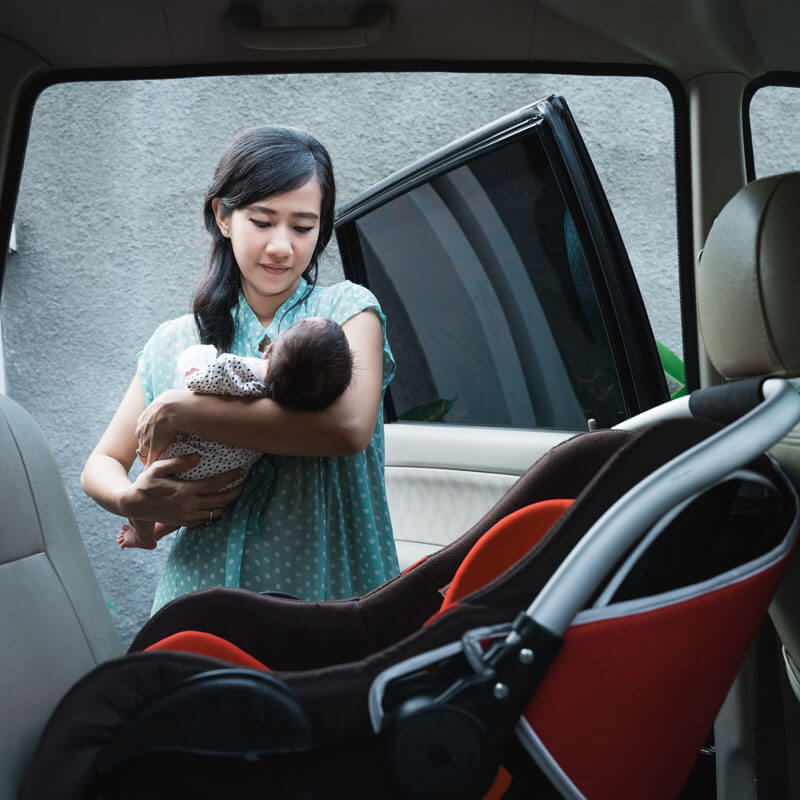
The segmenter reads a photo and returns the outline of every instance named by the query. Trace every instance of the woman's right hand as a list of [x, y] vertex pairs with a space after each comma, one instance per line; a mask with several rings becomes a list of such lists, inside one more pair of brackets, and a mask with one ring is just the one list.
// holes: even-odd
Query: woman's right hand
[[138, 476], [136, 480], [120, 492], [119, 506], [124, 515], [138, 519], [163, 522], [168, 525], [185, 526], [194, 526], [206, 524], [221, 517], [225, 506], [235, 501], [243, 491], [244, 484], [222, 491], [225, 486], [243, 476], [245, 470], [237, 469], [209, 478], [197, 480], [181, 480], [174, 477], [174, 473], [187, 471], [196, 465], [199, 460], [199, 454], [190, 454], [154, 462]]

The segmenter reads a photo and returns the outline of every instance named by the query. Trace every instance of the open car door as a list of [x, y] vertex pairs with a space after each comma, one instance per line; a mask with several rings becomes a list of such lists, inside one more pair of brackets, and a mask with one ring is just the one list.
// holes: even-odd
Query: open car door
[[622, 240], [584, 144], [564, 99], [553, 96], [514, 112], [462, 138], [379, 183], [340, 210], [336, 230], [346, 276], [371, 288], [387, 316], [388, 336], [398, 367], [385, 399], [387, 492], [402, 568], [458, 536], [474, 523], [530, 464], [558, 442], [586, 428], [607, 427], [669, 398], [655, 342]]

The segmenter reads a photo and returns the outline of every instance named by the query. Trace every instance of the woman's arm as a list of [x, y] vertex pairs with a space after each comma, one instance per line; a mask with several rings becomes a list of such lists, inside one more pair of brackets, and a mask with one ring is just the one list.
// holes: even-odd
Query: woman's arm
[[349, 387], [329, 408], [316, 412], [302, 412], [284, 408], [268, 398], [252, 400], [195, 394], [186, 390], [175, 390], [161, 394], [140, 416], [136, 431], [141, 452], [160, 454], [179, 432], [190, 433], [227, 444], [282, 455], [315, 456], [337, 456], [354, 454], [366, 448], [374, 430], [379, 411], [383, 376], [383, 335], [380, 321], [376, 313], [366, 309], [347, 321], [342, 326], [353, 356], [353, 375]]
[[179, 525], [197, 525], [219, 517], [223, 507], [237, 498], [244, 486], [222, 492], [218, 490], [242, 475], [242, 470], [234, 470], [212, 478], [195, 481], [176, 480], [172, 475], [195, 466], [199, 457], [196, 453], [153, 463], [131, 483], [128, 473], [136, 457], [137, 440], [135, 435], [136, 421], [145, 408], [145, 399], [138, 376], [134, 377], [126, 393], [107, 429], [90, 455], [81, 475], [81, 484], [84, 491], [106, 510], [119, 515]]

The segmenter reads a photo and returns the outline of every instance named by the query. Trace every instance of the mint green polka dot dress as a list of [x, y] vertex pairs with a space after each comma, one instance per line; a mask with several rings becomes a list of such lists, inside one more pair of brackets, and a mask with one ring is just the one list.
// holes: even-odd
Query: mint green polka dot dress
[[[308, 600], [338, 599], [362, 594], [398, 573], [398, 565], [385, 491], [383, 419], [380, 413], [370, 443], [362, 453], [344, 457], [299, 457], [264, 454], [249, 473], [243, 493], [213, 524], [179, 529], [157, 587], [152, 612], [179, 595], [215, 586], [240, 587], [257, 591], [283, 591]], [[271, 340], [297, 320], [314, 316], [326, 317], [342, 324], [361, 311], [372, 309], [380, 319], [383, 330], [383, 392], [394, 375], [395, 363], [386, 338], [385, 318], [374, 295], [365, 287], [346, 281], [327, 287], [316, 287], [298, 307], [290, 308], [308, 289], [304, 279], [276, 313], [266, 331], [240, 292], [238, 304], [232, 309], [235, 329], [232, 353], [259, 357], [258, 347], [266, 334]], [[160, 325], [139, 355], [138, 374], [148, 404], [161, 392], [181, 386], [176, 358], [184, 348], [199, 341], [192, 315], [186, 315]]]

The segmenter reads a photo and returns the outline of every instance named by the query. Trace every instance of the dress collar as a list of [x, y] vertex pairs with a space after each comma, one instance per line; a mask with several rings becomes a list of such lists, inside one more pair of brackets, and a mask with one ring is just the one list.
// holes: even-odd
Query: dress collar
[[281, 319], [285, 310], [289, 308], [300, 299], [307, 290], [307, 281], [301, 276], [297, 286], [293, 292], [281, 305], [276, 311], [269, 326], [265, 329], [248, 303], [242, 290], [240, 287], [238, 304], [233, 310], [234, 319], [237, 338], [247, 343], [254, 353], [258, 352], [258, 348], [265, 336], [268, 336], [270, 341], [274, 340], [282, 328], [287, 327], [290, 322], [288, 318], [282, 326]]

